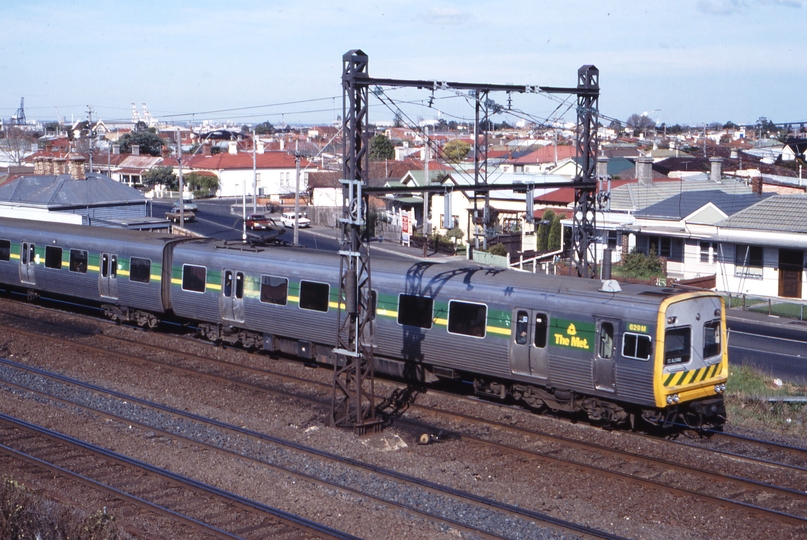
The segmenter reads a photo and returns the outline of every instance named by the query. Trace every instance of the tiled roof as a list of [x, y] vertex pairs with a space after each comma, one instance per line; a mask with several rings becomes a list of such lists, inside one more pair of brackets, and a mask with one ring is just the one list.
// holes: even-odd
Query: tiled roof
[[146, 198], [139, 191], [111, 179], [104, 175], [90, 173], [85, 180], [74, 180], [69, 174], [25, 176], [12, 181], [0, 186], [0, 203], [19, 203], [50, 207], [82, 205], [91, 206], [98, 204], [143, 202]]
[[[235, 169], [251, 169], [253, 165], [253, 153], [243, 153], [231, 154], [226, 151], [210, 156], [198, 155], [183, 160], [183, 164], [192, 169], [220, 170]], [[295, 169], [295, 157], [287, 152], [264, 152], [255, 155], [257, 169]], [[307, 160], [301, 159], [301, 167], [305, 168], [308, 164]]]
[[[547, 163], [555, 161], [555, 148], [551, 145], [547, 145], [531, 152], [517, 159], [514, 163], [523, 164], [528, 164]], [[568, 145], [559, 145], [557, 148], [557, 159], [560, 160], [576, 156], [576, 147]]]
[[723, 228], [764, 230], [786, 232], [807, 233], [807, 195], [774, 195], [723, 220], [716, 225]]

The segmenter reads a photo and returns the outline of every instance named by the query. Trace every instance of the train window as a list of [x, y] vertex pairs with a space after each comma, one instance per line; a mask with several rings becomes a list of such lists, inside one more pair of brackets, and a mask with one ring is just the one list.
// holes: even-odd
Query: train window
[[235, 297], [238, 299], [242, 299], [244, 295], [244, 283], [245, 281], [243, 272], [236, 272], [236, 280]]
[[535, 319], [535, 323], [534, 346], [538, 348], [545, 348], [547, 344], [547, 338], [549, 326], [549, 320], [547, 314], [537, 313]]
[[232, 297], [232, 289], [233, 275], [232, 271], [228, 270], [224, 274], [223, 278], [224, 284], [223, 282], [222, 292], [223, 296], [228, 297]]
[[528, 339], [529, 317], [527, 311], [518, 311], [516, 317], [516, 343], [519, 345], [523, 345], [527, 344]]
[[643, 360], [648, 360], [652, 353], [651, 339], [648, 335], [629, 333], [625, 333], [623, 336], [623, 347], [622, 356], [628, 358], [633, 358]]
[[665, 334], [665, 365], [669, 365], [686, 363], [690, 361], [691, 337], [691, 331], [689, 327], [668, 329]]
[[486, 328], [487, 306], [483, 304], [479, 304], [456, 301], [449, 301], [448, 318], [448, 333], [461, 334], [476, 337], [484, 337], [486, 333]]
[[321, 283], [306, 281], [301, 281], [300, 286], [300, 290], [299, 307], [303, 309], [325, 312], [327, 312], [329, 307], [329, 285], [326, 283]]
[[263, 275], [261, 279], [260, 302], [278, 305], [286, 305], [288, 294], [288, 279], [274, 276]]
[[62, 248], [55, 246], [45, 246], [45, 267], [55, 269], [61, 269], [62, 265]]
[[704, 358], [715, 356], [721, 354], [721, 331], [720, 320], [713, 320], [704, 324], [704, 347], [703, 354]]
[[131, 257], [130, 262], [130, 281], [145, 283], [150, 283], [151, 260], [137, 257]]
[[9, 240], [0, 240], [0, 260], [5, 261], [10, 261], [10, 248], [11, 244]]
[[600, 330], [600, 342], [599, 357], [605, 359], [609, 359], [613, 357], [614, 341], [614, 328], [612, 323], [608, 322], [602, 322]]
[[69, 270], [72, 272], [83, 273], [87, 273], [88, 252], [84, 250], [70, 249], [70, 255]]
[[414, 326], [422, 328], [432, 328], [433, 299], [431, 298], [413, 295], [401, 294], [399, 297], [398, 316], [397, 321], [401, 325]]
[[202, 266], [188, 265], [183, 265], [182, 290], [197, 292], [204, 292], [206, 285], [206, 267]]

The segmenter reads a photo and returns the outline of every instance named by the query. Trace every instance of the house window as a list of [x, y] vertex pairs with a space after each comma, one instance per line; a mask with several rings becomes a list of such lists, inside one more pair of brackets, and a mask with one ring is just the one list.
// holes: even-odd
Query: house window
[[618, 244], [618, 232], [615, 230], [607, 230], [607, 244], [608, 248], [615, 249]]
[[735, 252], [735, 276], [742, 277], [762, 278], [764, 261], [763, 256], [763, 249], [761, 246], [743, 245], [737, 245]]
[[655, 252], [657, 256], [666, 258], [669, 260], [672, 256], [672, 240], [670, 237], [656, 236], [648, 236], [648, 249], [647, 253]]
[[55, 269], [61, 269], [62, 265], [62, 248], [54, 246], [46, 246], [45, 251], [45, 267]]
[[706, 242], [700, 241], [700, 262], [712, 264], [714, 261], [714, 255], [716, 252], [715, 244], [711, 242]]

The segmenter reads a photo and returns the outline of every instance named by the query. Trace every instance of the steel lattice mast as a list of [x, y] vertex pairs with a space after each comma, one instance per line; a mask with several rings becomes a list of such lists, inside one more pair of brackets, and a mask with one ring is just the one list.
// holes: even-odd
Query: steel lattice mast
[[368, 86], [365, 81], [368, 77], [368, 57], [360, 50], [351, 50], [343, 56], [343, 180], [343, 215], [340, 221], [343, 230], [340, 252], [340, 282], [338, 314], [337, 345], [334, 351], [337, 357], [334, 378], [331, 417], [331, 425], [352, 428], [358, 435], [377, 428], [381, 424], [375, 415], [374, 388], [373, 325], [372, 317], [369, 245], [365, 227], [365, 213], [368, 203], [361, 189], [366, 186], [369, 164], [369, 143], [366, 129], [368, 114]]

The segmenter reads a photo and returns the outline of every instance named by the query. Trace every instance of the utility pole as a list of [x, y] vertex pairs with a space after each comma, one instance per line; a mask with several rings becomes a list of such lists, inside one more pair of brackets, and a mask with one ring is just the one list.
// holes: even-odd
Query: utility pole
[[299, 197], [300, 175], [300, 154], [298, 150], [298, 141], [295, 141], [295, 163], [296, 167], [295, 188], [295, 205], [294, 209], [295, 213], [294, 232], [293, 242], [295, 246], [299, 245], [299, 222], [300, 204]]
[[257, 172], [256, 147], [257, 143], [256, 138], [256, 132], [254, 128], [252, 130], [252, 146], [253, 168], [253, 213], [257, 213]]
[[183, 195], [184, 191], [184, 183], [182, 165], [181, 129], [178, 126], [176, 135], [177, 149], [179, 193], [180, 207], [180, 227], [184, 229], [184, 199]]
[[[429, 228], [430, 223], [428, 219], [429, 207], [429, 195], [428, 191], [423, 191], [423, 226], [422, 224], [424, 240], [423, 251], [423, 258], [427, 257]], [[428, 126], [424, 126], [425, 138], [425, 143], [424, 148], [425, 152], [424, 181], [424, 186], [430, 183], [429, 172], [429, 163], [430, 153], [428, 131]]]

